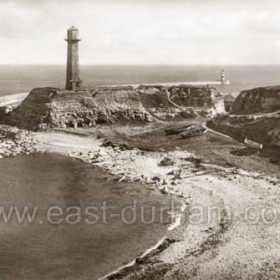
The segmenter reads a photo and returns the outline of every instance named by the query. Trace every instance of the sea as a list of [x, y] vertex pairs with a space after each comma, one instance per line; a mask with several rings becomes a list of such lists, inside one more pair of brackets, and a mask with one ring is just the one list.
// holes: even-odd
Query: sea
[[[230, 80], [230, 85], [215, 87], [222, 93], [239, 92], [243, 90], [264, 86], [280, 85], [280, 65], [83, 65], [80, 67], [81, 77], [85, 87], [89, 87], [104, 85], [133, 84], [157, 83], [168, 82], [184, 82], [215, 81], [220, 79], [222, 69], [226, 71], [226, 79]], [[24, 92], [28, 92], [35, 87], [46, 87], [46, 86], [63, 88], [65, 85], [65, 66], [57, 65], [23, 65], [19, 66], [5, 65], [0, 65], [0, 96]]]
[[119, 179], [98, 168], [74, 159], [52, 153], [36, 153], [31, 155], [0, 159], [0, 280], [89, 280], [95, 280], [129, 263], [163, 239], [172, 220], [169, 212], [175, 212], [180, 203], [139, 183], [118, 182]]

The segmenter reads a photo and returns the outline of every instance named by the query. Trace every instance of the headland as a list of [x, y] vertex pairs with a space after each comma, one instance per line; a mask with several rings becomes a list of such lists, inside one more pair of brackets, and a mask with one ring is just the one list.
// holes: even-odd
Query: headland
[[[108, 172], [120, 182], [137, 182], [144, 188], [150, 188], [162, 193], [166, 197], [180, 199], [183, 206], [179, 216], [175, 217], [174, 223], [163, 239], [157, 241], [148, 251], [135, 255], [131, 262], [114, 265], [105, 271], [103, 279], [149, 280], [212, 279], [276, 279], [279, 274], [279, 233], [280, 222], [277, 214], [280, 210], [279, 145], [279, 87], [260, 88], [242, 92], [236, 99], [232, 96], [224, 97], [211, 85], [165, 84], [132, 85], [99, 87], [88, 89], [83, 88], [79, 73], [78, 60], [78, 45], [80, 41], [77, 28], [71, 27], [67, 32], [68, 55], [66, 89], [46, 87], [33, 89], [18, 107], [12, 108], [5, 107], [0, 110], [0, 157], [9, 157], [37, 152], [44, 153], [54, 153], [78, 159]], [[226, 83], [224, 72], [221, 82]]]

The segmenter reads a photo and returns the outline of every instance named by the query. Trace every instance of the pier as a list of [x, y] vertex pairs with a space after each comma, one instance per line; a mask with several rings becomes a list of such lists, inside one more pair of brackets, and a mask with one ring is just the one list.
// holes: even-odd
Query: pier
[[[227, 85], [230, 83], [225, 83], [221, 81], [196, 81], [192, 82], [165, 82], [151, 83], [133, 84], [122, 84], [108, 85], [104, 85], [105, 87], [112, 86], [110, 87], [126, 86], [130, 86], [134, 88], [136, 88], [140, 86], [140, 85], [151, 86], [163, 86], [167, 87], [178, 86], [212, 86], [223, 85]], [[100, 87], [102, 87], [101, 85]]]

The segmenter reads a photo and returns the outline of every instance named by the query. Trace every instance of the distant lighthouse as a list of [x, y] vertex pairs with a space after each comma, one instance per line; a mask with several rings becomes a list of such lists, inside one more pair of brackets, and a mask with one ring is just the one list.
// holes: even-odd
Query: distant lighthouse
[[80, 80], [79, 69], [79, 53], [78, 44], [81, 40], [79, 37], [79, 32], [77, 28], [73, 26], [67, 30], [67, 38], [65, 39], [68, 43], [67, 64], [66, 88], [66, 90], [75, 90], [73, 91], [80, 90], [82, 87], [82, 80]]
[[226, 74], [224, 68], [221, 72], [221, 77], [220, 81], [222, 85], [229, 85], [230, 83], [230, 81], [228, 80], [226, 80]]

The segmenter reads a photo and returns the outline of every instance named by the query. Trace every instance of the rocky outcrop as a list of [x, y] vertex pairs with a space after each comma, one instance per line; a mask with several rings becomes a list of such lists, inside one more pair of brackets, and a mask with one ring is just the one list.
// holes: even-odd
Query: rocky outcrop
[[97, 123], [112, 123], [121, 120], [129, 120], [148, 121], [149, 117], [142, 105], [137, 98], [137, 92], [131, 88], [102, 88], [91, 91], [81, 91], [77, 92], [65, 91], [60, 91], [55, 88], [37, 88], [32, 90], [28, 96], [19, 107], [12, 112], [6, 119], [11, 124], [30, 129], [37, 129], [60, 128], [86, 126], [93, 126]]
[[[268, 136], [270, 137], [270, 141], [271, 145], [276, 146], [278, 146], [280, 149], [280, 128], [276, 128], [274, 129], [273, 129], [268, 132]], [[280, 121], [278, 121], [279, 125], [280, 127]]]
[[13, 127], [2, 125], [0, 125], [0, 159], [9, 157], [13, 157], [22, 154], [29, 154], [35, 152], [35, 148], [32, 136], [32, 132], [30, 132]]
[[181, 106], [190, 107], [203, 107], [207, 108], [213, 106], [214, 104], [214, 100], [220, 96], [219, 92], [214, 88], [208, 87], [182, 86], [173, 86], [168, 89], [169, 95], [171, 100], [175, 103]]
[[241, 92], [235, 101], [230, 115], [221, 115], [208, 122], [208, 126], [218, 131], [231, 136], [241, 142], [246, 138], [250, 139], [263, 144], [267, 147], [273, 147], [280, 148], [280, 86], [275, 86], [273, 87], [269, 87], [257, 88]]
[[190, 118], [196, 116], [196, 112], [191, 107], [195, 105], [201, 110], [211, 109], [214, 102], [215, 95], [213, 95], [214, 90], [207, 87], [178, 87], [166, 88], [162, 86], [140, 86], [136, 88], [125, 86], [114, 87], [101, 87], [89, 90], [75, 92], [69, 91], [61, 91], [55, 88], [34, 88], [20, 106], [2, 118], [2, 122], [23, 128], [35, 130], [41, 130], [53, 128], [60, 128], [89, 126], [93, 126], [100, 123], [114, 123], [120, 121], [129, 121], [146, 122], [158, 119], [164, 120]]
[[264, 112], [272, 112], [280, 109], [280, 86], [275, 86], [273, 87], [267, 87], [257, 88], [250, 90], [242, 91], [235, 101], [232, 110], [232, 114], [250, 114]]

